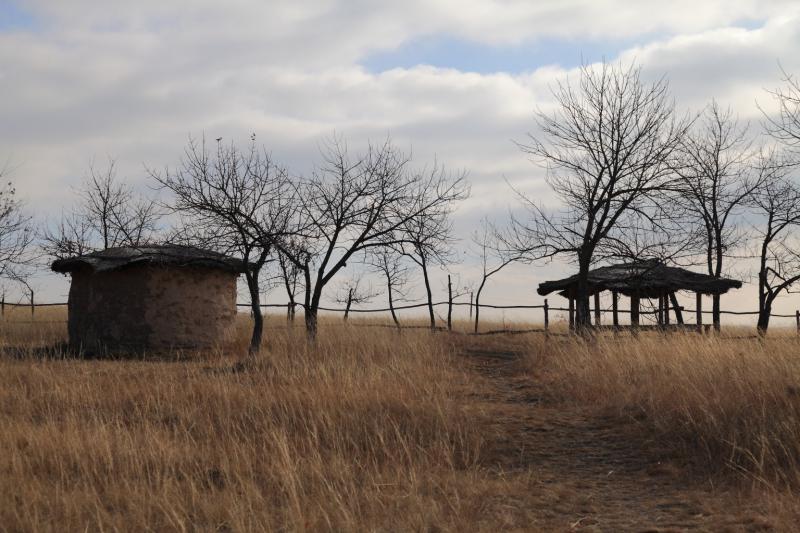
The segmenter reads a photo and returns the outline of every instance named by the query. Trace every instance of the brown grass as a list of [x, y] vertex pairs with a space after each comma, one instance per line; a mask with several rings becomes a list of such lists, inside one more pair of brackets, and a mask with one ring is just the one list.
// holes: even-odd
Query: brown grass
[[[601, 505], [583, 480], [543, 480], [524, 439], [541, 420], [531, 415], [526, 381], [552, 396], [551, 412], [558, 413], [561, 405], [615, 419], [632, 440], [664, 442], [689, 465], [688, 474], [699, 481], [729, 479], [748, 496], [769, 494], [767, 508], [779, 518], [772, 524], [792, 524], [800, 510], [793, 492], [800, 480], [800, 343], [790, 335], [760, 343], [756, 340], [679, 336], [604, 337], [595, 342], [541, 335], [478, 337], [433, 335], [424, 330], [395, 331], [390, 328], [346, 327], [337, 320], [324, 321], [318, 346], [310, 350], [300, 328], [288, 330], [279, 316], [268, 319], [267, 348], [257, 364], [239, 369], [232, 354], [245, 352], [248, 321], [243, 317], [237, 346], [189, 360], [182, 353], [151, 360], [82, 360], [59, 357], [60, 352], [40, 349], [64, 341], [63, 308], [37, 311], [38, 324], [20, 323], [31, 318], [19, 310], [0, 324], [4, 354], [0, 360], [0, 531], [126, 530], [229, 531], [278, 530], [428, 530], [567, 529], [573, 524], [596, 523], [576, 512]], [[520, 375], [506, 381], [503, 361], [496, 368], [502, 380], [476, 371], [464, 352], [524, 353]], [[497, 387], [519, 386], [508, 394]]]
[[758, 482], [796, 487], [800, 482], [800, 339], [781, 331], [763, 341], [750, 336], [748, 331], [732, 330], [717, 336], [702, 336], [694, 334], [642, 335], [638, 338], [605, 336], [593, 341], [550, 342], [532, 347], [531, 352], [543, 354], [531, 360], [532, 368], [544, 373], [550, 384], [568, 401], [579, 402], [635, 422], [637, 429], [677, 448], [706, 473], [721, 474], [733, 471]]

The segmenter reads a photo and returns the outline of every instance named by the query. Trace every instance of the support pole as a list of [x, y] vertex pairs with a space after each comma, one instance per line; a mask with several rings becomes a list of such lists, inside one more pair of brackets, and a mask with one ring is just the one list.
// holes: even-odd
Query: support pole
[[469, 314], [470, 322], [473, 316], [473, 304], [474, 292], [470, 292]]
[[617, 291], [612, 291], [612, 322], [615, 327], [619, 327], [618, 304], [618, 295]]
[[30, 304], [31, 318], [33, 319], [35, 311], [34, 292], [31, 288], [30, 293]]
[[545, 331], [548, 331], [549, 327], [549, 308], [548, 301], [549, 300], [545, 299], [543, 308], [544, 312], [544, 327]]
[[663, 297], [664, 324], [667, 327], [670, 323], [670, 301], [669, 296], [665, 294]]
[[630, 312], [631, 316], [631, 325], [634, 329], [639, 326], [640, 298], [638, 294], [633, 294], [630, 299], [631, 301], [631, 308]]
[[664, 322], [664, 300], [659, 295], [658, 300], [658, 306], [656, 309], [656, 322], [660, 327]]
[[698, 292], [696, 295], [696, 319], [697, 329], [700, 334], [703, 330], [702, 305], [702, 294]]
[[600, 295], [598, 291], [594, 295], [594, 326], [601, 326], [601, 320], [600, 299]]
[[675, 292], [671, 292], [669, 295], [669, 298], [675, 313], [676, 323], [683, 325], [684, 323], [683, 314], [682, 312], [683, 308], [679, 304]]
[[796, 310], [795, 316], [796, 320], [796, 326], [798, 334], [799, 336], [800, 334], [800, 310]]

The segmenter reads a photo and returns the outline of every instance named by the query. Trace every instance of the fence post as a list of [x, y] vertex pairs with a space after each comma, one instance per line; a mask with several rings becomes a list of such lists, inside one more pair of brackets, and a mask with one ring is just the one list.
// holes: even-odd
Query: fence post
[[451, 277], [448, 273], [448, 306], [447, 325], [448, 331], [452, 331], [452, 316], [453, 300], [451, 280]]
[[595, 326], [601, 325], [601, 320], [600, 299], [600, 295], [598, 291], [594, 295], [594, 305], [595, 307], [594, 312]]
[[569, 316], [569, 330], [572, 331], [575, 329], [575, 300], [570, 295], [569, 300], [569, 312], [568, 310]]
[[545, 298], [543, 307], [544, 313], [544, 327], [545, 331], [548, 331], [549, 327], [549, 309], [548, 300], [546, 299]]
[[472, 319], [473, 313], [473, 304], [474, 292], [470, 292], [469, 314], [470, 321]]
[[800, 310], [796, 310], [795, 316], [796, 320], [796, 326], [798, 334], [799, 336], [800, 334]]
[[35, 309], [34, 296], [34, 292], [32, 288], [30, 291], [30, 302], [31, 316], [33, 320]]
[[2, 295], [2, 300], [0, 303], [0, 314], [4, 320], [5, 310], [5, 292], [3, 292]]

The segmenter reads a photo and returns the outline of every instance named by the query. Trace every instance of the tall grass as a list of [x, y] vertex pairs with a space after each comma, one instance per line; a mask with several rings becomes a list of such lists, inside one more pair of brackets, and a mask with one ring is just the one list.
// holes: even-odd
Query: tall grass
[[463, 497], [477, 481], [482, 441], [477, 414], [464, 411], [455, 392], [466, 380], [451, 360], [450, 347], [427, 334], [338, 327], [323, 329], [318, 347], [310, 351], [301, 334], [271, 332], [269, 350], [257, 365], [238, 371], [225, 356], [197, 362], [41, 360], [31, 356], [0, 359], [0, 529], [48, 531], [83, 530], [332, 530], [459, 528], [478, 518], [461, 509]]
[[764, 340], [737, 335], [703, 336], [695, 334], [642, 335], [638, 338], [605, 336], [591, 341], [576, 339], [543, 343], [539, 338], [532, 347], [531, 367], [542, 373], [564, 400], [577, 402], [633, 420], [639, 432], [674, 447], [708, 473], [737, 472], [760, 482], [797, 487], [800, 482], [800, 340], [793, 336], [779, 334]]

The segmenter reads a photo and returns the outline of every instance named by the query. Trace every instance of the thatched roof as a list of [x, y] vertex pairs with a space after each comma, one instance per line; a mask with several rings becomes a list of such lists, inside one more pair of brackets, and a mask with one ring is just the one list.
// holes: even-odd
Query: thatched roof
[[244, 264], [242, 260], [211, 251], [189, 246], [175, 245], [150, 245], [139, 247], [116, 247], [79, 256], [56, 260], [51, 267], [55, 272], [66, 273], [81, 269], [88, 268], [95, 272], [103, 272], [117, 270], [136, 265], [146, 265], [167, 266], [180, 268], [187, 267], [197, 267], [218, 269], [236, 273], [244, 272]]
[[[628, 295], [637, 294], [642, 297], [655, 297], [672, 292], [684, 290], [705, 294], [722, 294], [733, 288], [741, 288], [742, 282], [725, 278], [718, 278], [677, 267], [668, 266], [657, 260], [640, 261], [600, 267], [589, 272], [589, 294], [609, 290]], [[537, 291], [541, 296], [557, 291], [566, 298], [576, 289], [578, 276], [574, 275], [557, 281], [548, 281], [540, 284]]]

